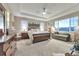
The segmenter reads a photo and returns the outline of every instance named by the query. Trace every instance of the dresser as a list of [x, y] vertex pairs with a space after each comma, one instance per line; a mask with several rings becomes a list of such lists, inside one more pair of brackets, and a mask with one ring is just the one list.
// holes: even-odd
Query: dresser
[[9, 36], [3, 35], [5, 36], [0, 37], [0, 56], [10, 56], [14, 54], [16, 50], [16, 35], [7, 35]]

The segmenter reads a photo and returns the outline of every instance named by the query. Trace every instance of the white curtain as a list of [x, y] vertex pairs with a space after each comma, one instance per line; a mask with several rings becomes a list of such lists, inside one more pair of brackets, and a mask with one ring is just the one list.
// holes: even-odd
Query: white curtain
[[27, 31], [28, 29], [28, 24], [27, 20], [21, 20], [21, 31]]
[[43, 31], [44, 31], [44, 23], [40, 23], [40, 30]]

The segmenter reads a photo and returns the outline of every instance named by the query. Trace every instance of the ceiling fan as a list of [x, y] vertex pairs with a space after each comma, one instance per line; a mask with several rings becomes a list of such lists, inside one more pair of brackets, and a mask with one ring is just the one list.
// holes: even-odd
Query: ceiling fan
[[42, 12], [42, 16], [44, 16], [52, 13], [48, 11], [47, 8], [44, 7]]
[[46, 15], [47, 13], [47, 12], [46, 8], [43, 8], [43, 10], [42, 15]]

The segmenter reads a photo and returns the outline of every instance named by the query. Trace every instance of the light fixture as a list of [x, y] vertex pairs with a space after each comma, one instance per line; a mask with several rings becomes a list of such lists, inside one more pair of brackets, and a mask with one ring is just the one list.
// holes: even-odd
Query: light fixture
[[43, 8], [42, 16], [43, 15], [47, 14], [46, 13], [46, 8]]
[[41, 13], [44, 15], [47, 13], [45, 12]]

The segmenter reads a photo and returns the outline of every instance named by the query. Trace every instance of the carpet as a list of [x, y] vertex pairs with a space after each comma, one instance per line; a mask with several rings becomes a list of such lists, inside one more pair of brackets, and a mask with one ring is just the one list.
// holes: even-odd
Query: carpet
[[17, 49], [15, 55], [16, 56], [59, 56], [57, 55], [61, 56], [65, 56], [63, 55], [67, 52], [70, 52], [70, 48], [74, 45], [63, 41], [55, 40], [57, 39], [51, 39], [53, 40], [49, 40], [40, 42], [33, 44], [27, 45], [26, 42], [27, 44], [27, 40], [23, 40], [17, 41]]

